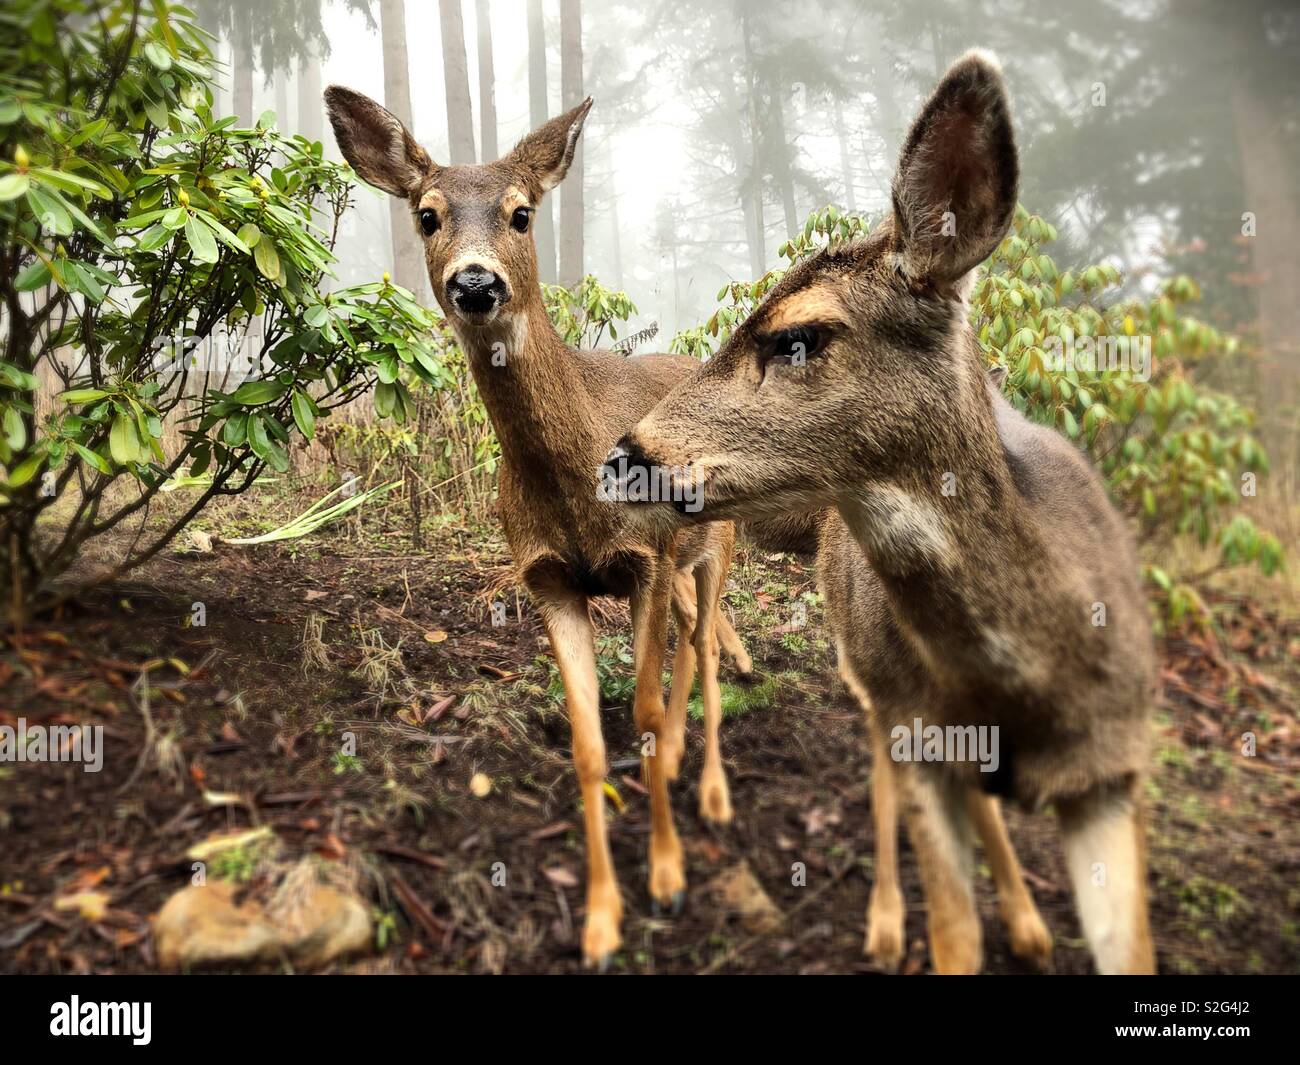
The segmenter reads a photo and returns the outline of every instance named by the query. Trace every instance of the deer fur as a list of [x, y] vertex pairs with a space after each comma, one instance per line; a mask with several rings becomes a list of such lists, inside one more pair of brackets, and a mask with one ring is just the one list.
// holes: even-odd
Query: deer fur
[[[933, 963], [940, 972], [975, 972], [982, 962], [972, 883], [972, 838], [977, 833], [986, 845], [1014, 951], [1045, 966], [1051, 941], [1019, 874], [994, 795], [1057, 811], [1083, 929], [1102, 972], [1147, 972], [1156, 964], [1147, 924], [1141, 801], [1155, 669], [1150, 623], [1129, 531], [1084, 457], [1058, 433], [1030, 422], [1000, 395], [969, 324], [966, 299], [975, 269], [1006, 236], [1015, 208], [1019, 166], [1001, 68], [983, 53], [969, 53], [950, 67], [910, 130], [893, 184], [893, 215], [866, 238], [822, 252], [793, 267], [696, 376], [677, 387], [618, 443], [625, 464], [687, 469], [703, 484], [703, 509], [690, 516], [656, 504], [629, 507], [651, 527], [822, 509], [817, 568], [843, 677], [868, 713], [873, 740], [878, 863], [868, 916], [868, 952], [896, 964], [903, 950], [903, 908], [897, 880], [895, 810], [901, 811], [921, 867]], [[1000, 758], [992, 775], [968, 761], [917, 762], [893, 759], [893, 743], [919, 719], [946, 728], [997, 727]]]
[[[676, 910], [684, 899], [685, 869], [667, 791], [682, 758], [687, 703], [697, 662], [706, 722], [706, 751], [700, 786], [700, 814], [717, 823], [731, 820], [732, 809], [720, 752], [719, 640], [744, 675], [753, 665], [719, 605], [736, 532], [728, 521], [682, 529], [647, 529], [624, 508], [599, 497], [591, 475], [618, 436], [699, 365], [687, 357], [664, 355], [626, 358], [607, 351], [577, 351], [562, 343], [543, 307], [530, 219], [542, 196], [562, 180], [572, 159], [591, 99], [528, 134], [505, 158], [484, 165], [438, 166], [395, 117], [372, 100], [345, 88], [331, 87], [325, 94], [339, 148], [363, 180], [407, 200], [422, 238], [432, 288], [463, 349], [501, 446], [498, 510], [516, 567], [542, 617], [563, 679], [587, 837], [588, 881], [583, 953], [588, 963], [604, 965], [620, 944], [621, 898], [613, 870], [604, 820], [607, 761], [601, 729], [590, 597], [608, 595], [631, 600], [637, 685], [634, 708], [651, 808], [649, 887], [655, 904]], [[679, 625], [670, 701], [665, 710], [661, 676], [670, 610]]]

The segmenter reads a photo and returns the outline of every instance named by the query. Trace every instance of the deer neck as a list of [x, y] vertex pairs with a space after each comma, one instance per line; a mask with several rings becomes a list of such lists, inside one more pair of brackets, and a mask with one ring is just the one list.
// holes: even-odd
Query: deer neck
[[502, 449], [503, 460], [519, 475], [528, 479], [531, 475], [552, 480], [570, 476], [594, 480], [595, 458], [600, 446], [596, 424], [584, 382], [575, 361], [575, 352], [561, 340], [548, 318], [539, 296], [527, 305], [485, 327], [454, 327]]
[[1000, 437], [982, 363], [974, 356], [954, 363], [954, 402], [930, 423], [928, 438], [888, 479], [864, 480], [839, 499], [839, 513], [888, 594], [894, 613], [935, 673], [987, 668], [988, 660], [1034, 637], [1021, 631], [1059, 599], [1051, 587], [1055, 567], [1049, 566], [1042, 532], [1019, 490]]

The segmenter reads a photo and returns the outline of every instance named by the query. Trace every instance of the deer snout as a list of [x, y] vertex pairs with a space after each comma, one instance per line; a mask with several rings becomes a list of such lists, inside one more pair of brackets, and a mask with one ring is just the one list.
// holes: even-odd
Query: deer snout
[[492, 311], [509, 300], [509, 289], [502, 277], [481, 265], [471, 265], [455, 273], [447, 282], [447, 295], [450, 302], [460, 311], [467, 314], [484, 314]]
[[606, 498], [613, 499], [626, 500], [629, 481], [638, 469], [644, 474], [649, 472], [651, 464], [639, 446], [625, 434], [608, 453], [599, 471], [601, 482]]

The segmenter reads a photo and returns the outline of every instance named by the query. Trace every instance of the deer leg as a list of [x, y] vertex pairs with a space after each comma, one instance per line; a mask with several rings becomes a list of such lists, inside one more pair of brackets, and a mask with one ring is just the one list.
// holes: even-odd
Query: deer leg
[[888, 746], [873, 727], [872, 703], [866, 688], [853, 672], [842, 642], [837, 653], [840, 675], [866, 715], [872, 746], [872, 810], [875, 833], [875, 854], [874, 875], [867, 913], [864, 952], [887, 968], [896, 968], [903, 958], [904, 942], [905, 908], [899, 882], [897, 840], [898, 820], [895, 773]]
[[1125, 790], [1099, 787], [1081, 797], [1057, 803], [1068, 868], [1084, 933], [1092, 951], [1098, 972], [1105, 974], [1153, 974], [1156, 970], [1155, 955], [1149, 929], [1146, 898], [1146, 860], [1144, 832], [1138, 795], [1138, 781]]
[[611, 860], [606, 828], [603, 786], [607, 771], [606, 756], [599, 715], [599, 699], [593, 629], [585, 599], [575, 595], [540, 601], [541, 612], [564, 685], [572, 735], [573, 758], [582, 797], [588, 866], [586, 914], [582, 940], [585, 963], [605, 968], [621, 942], [622, 903]]
[[1001, 807], [997, 799], [972, 788], [967, 791], [967, 808], [987, 855], [998, 894], [1001, 916], [1008, 933], [1013, 954], [1030, 962], [1042, 971], [1050, 966], [1052, 947], [1051, 936], [1027, 888], [1001, 814]]
[[691, 576], [680, 571], [674, 577], [672, 608], [677, 627], [677, 639], [667, 713], [666, 729], [660, 751], [668, 781], [676, 781], [684, 753], [687, 712], [696, 666], [693, 636], [696, 619], [694, 588]]
[[717, 634], [717, 620], [723, 583], [730, 563], [731, 543], [729, 537], [717, 550], [701, 559], [695, 570], [697, 610], [698, 614], [694, 637], [705, 717], [705, 759], [700, 784], [700, 814], [707, 820], [722, 824], [732, 821], [733, 811], [720, 751], [721, 700], [718, 677], [719, 649]]
[[739, 676], [743, 679], [751, 678], [754, 670], [752, 659], [723, 609], [719, 608], [716, 617], [717, 636], [722, 651], [732, 662]]
[[667, 625], [675, 571], [671, 557], [656, 560], [651, 580], [637, 589], [632, 598], [636, 684], [634, 703], [635, 724], [643, 746], [642, 766], [650, 801], [651, 830], [649, 846], [649, 892], [656, 906], [679, 911], [686, 894], [683, 851], [673, 823], [665, 761], [660, 752], [667, 734], [662, 682], [662, 671], [666, 647]]
[[934, 969], [941, 974], [974, 974], [981, 967], [981, 933], [973, 892], [973, 842], [971, 826], [964, 799], [964, 787], [944, 777], [942, 773], [926, 766], [896, 766], [896, 774], [903, 786], [904, 806], [910, 840], [918, 858], [927, 904], [930, 947]]

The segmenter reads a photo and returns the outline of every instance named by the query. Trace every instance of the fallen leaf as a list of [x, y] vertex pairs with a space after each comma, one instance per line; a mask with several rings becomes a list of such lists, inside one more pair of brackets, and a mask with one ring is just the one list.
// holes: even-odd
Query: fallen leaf
[[576, 888], [579, 883], [578, 879], [569, 869], [562, 867], [553, 867], [543, 870], [544, 874], [552, 884], [562, 888]]
[[202, 796], [206, 805], [213, 807], [218, 807], [232, 805], [247, 805], [247, 801], [240, 795], [236, 793], [228, 793], [209, 791], [204, 791]]
[[603, 791], [606, 795], [615, 806], [617, 812], [621, 813], [626, 809], [626, 804], [617, 790], [610, 782], [606, 781], [602, 784]]
[[84, 918], [93, 922], [98, 922], [104, 918], [108, 909], [109, 896], [102, 892], [93, 892], [87, 891], [64, 896], [55, 900], [54, 907], [56, 911], [76, 911]]
[[321, 846], [317, 848], [317, 853], [323, 857], [332, 860], [340, 861], [347, 856], [347, 846], [335, 833], [329, 833], [325, 838]]
[[270, 826], [265, 825], [255, 829], [231, 832], [217, 833], [194, 845], [186, 852], [186, 856], [193, 861], [206, 861], [223, 852], [235, 848], [244, 847], [262, 840], [274, 838], [274, 832]]

